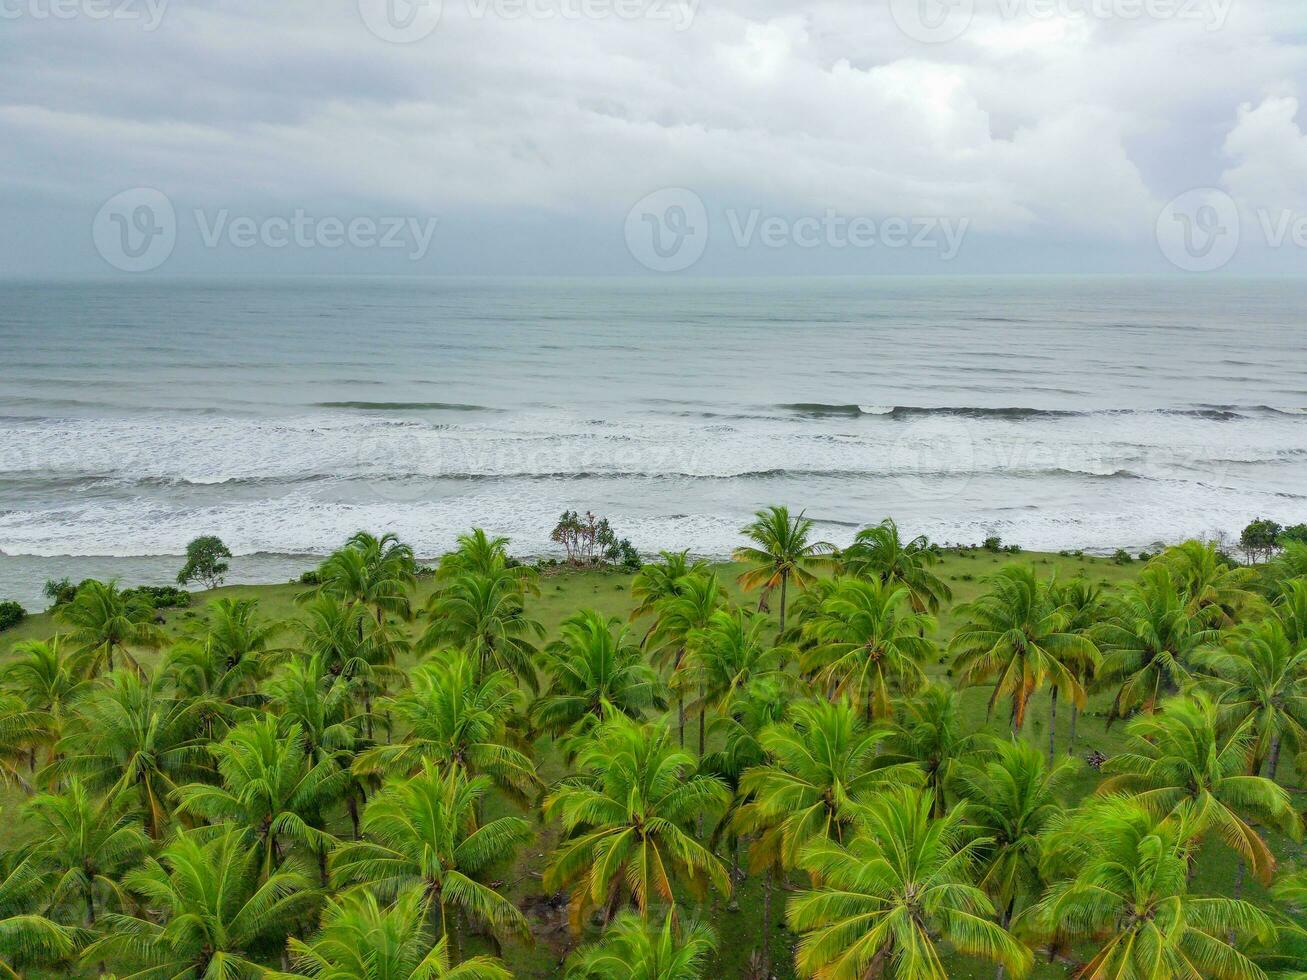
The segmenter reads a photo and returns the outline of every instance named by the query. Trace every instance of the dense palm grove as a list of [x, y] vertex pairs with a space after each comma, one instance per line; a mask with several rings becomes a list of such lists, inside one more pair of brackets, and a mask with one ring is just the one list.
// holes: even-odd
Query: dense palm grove
[[[1140, 980], [1307, 975], [1307, 875], [1277, 864], [1275, 849], [1301, 836], [1301, 818], [1281, 780], [1300, 770], [1307, 734], [1307, 546], [1293, 545], [1257, 569], [1237, 566], [1211, 546], [1191, 542], [1162, 553], [1121, 589], [1043, 576], [1019, 560], [997, 571], [978, 598], [953, 610], [961, 627], [943, 638], [935, 617], [953, 602], [930, 543], [903, 540], [892, 521], [866, 529], [842, 552], [815, 540], [811, 522], [774, 507], [758, 514], [736, 556], [748, 605], [734, 605], [716, 567], [674, 553], [642, 568], [630, 584], [633, 623], [579, 608], [550, 639], [531, 611], [545, 579], [508, 556], [507, 543], [474, 531], [437, 565], [431, 600], [416, 607], [418, 565], [394, 537], [356, 536], [318, 568], [291, 624], [270, 622], [250, 599], [218, 599], [182, 639], [167, 639], [150, 608], [108, 584], [87, 581], [57, 613], [60, 635], [17, 643], [0, 671], [0, 767], [14, 803], [0, 867], [0, 970], [9, 976], [106, 973], [142, 977], [507, 978], [506, 950], [531, 947], [536, 911], [555, 896], [571, 935], [560, 976], [672, 980], [718, 974], [721, 917], [743, 915], [753, 951], [747, 972], [837, 978], [1021, 975], [1050, 962], [1072, 976]], [[1092, 772], [1074, 746], [1078, 714], [1102, 691], [1126, 739], [1087, 794], [1069, 787]], [[959, 690], [982, 686], [1003, 737], [964, 726]], [[1222, 895], [1202, 890], [1201, 864], [1227, 853], [1237, 873]], [[545, 849], [541, 878], [510, 882], [529, 848]], [[796, 936], [790, 961], [775, 962], [777, 934]], [[1058, 744], [1057, 712], [1070, 713], [1070, 736]], [[546, 972], [561, 954], [536, 946]]]

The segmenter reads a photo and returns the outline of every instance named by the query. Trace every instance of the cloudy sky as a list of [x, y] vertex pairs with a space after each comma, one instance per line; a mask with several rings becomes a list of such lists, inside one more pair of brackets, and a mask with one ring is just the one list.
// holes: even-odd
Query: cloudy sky
[[668, 275], [921, 272], [1302, 272], [1307, 263], [1307, 18], [1300, 0], [482, 0], [284, 0], [0, 0], [0, 276], [298, 273]]

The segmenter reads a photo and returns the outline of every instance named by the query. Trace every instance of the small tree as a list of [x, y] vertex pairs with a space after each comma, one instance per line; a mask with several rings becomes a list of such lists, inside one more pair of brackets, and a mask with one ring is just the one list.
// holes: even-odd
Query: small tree
[[566, 511], [561, 516], [550, 536], [551, 540], [563, 546], [569, 563], [579, 565], [594, 565], [606, 562], [622, 565], [632, 570], [639, 570], [640, 561], [638, 553], [627, 539], [618, 539], [606, 518], [600, 518], [588, 510], [583, 516], [574, 511]]
[[225, 559], [232, 558], [232, 553], [218, 536], [201, 536], [191, 541], [186, 548], [187, 561], [177, 576], [178, 585], [184, 585], [197, 581], [204, 584], [206, 588], [213, 589], [222, 584], [225, 575], [229, 569], [229, 563]]
[[61, 605], [72, 601], [76, 597], [77, 588], [67, 576], [61, 579], [47, 579], [43, 587], [43, 595], [51, 601], [52, 605]]
[[1257, 518], [1244, 528], [1239, 539], [1239, 545], [1249, 563], [1256, 563], [1260, 560], [1269, 560], [1279, 548], [1279, 541], [1285, 529], [1275, 521]]

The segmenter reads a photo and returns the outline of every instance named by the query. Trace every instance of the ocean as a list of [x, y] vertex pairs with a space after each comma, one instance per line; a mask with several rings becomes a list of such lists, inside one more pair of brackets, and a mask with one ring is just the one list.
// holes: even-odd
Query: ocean
[[671, 279], [390, 279], [148, 280], [0, 283], [0, 595], [39, 609], [45, 577], [117, 576], [127, 582], [169, 582], [188, 539], [216, 533], [236, 552], [231, 581], [286, 580], [360, 528], [396, 532], [423, 556], [436, 556], [472, 525], [509, 536], [517, 554], [552, 554], [549, 533], [562, 510], [593, 510], [644, 551], [686, 548], [712, 557], [728, 554], [755, 509], [777, 502], [808, 513], [825, 539], [844, 544], [861, 525], [892, 515], [906, 531], [944, 542], [974, 542], [992, 534], [1031, 549], [1134, 550], [1191, 536], [1235, 535], [1254, 516], [1307, 522], [1307, 347], [1301, 339], [1307, 282], [1294, 279], [1076, 277]]

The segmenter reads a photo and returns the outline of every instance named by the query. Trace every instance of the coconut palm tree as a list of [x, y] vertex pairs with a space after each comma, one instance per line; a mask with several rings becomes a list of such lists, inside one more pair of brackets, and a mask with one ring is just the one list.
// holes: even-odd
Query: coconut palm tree
[[539, 595], [538, 576], [536, 570], [513, 560], [507, 550], [509, 539], [505, 537], [489, 537], [483, 529], [475, 528], [470, 534], [458, 536], [455, 550], [444, 555], [440, 560], [437, 571], [437, 579], [445, 583], [468, 574], [493, 577], [506, 574], [516, 580], [521, 592]]
[[952, 600], [951, 588], [930, 569], [941, 558], [924, 534], [904, 543], [895, 521], [887, 518], [878, 525], [858, 530], [853, 543], [839, 554], [839, 564], [845, 574], [862, 579], [875, 580], [887, 585], [898, 584], [908, 591], [912, 609], [918, 613], [937, 613], [942, 604]]
[[1276, 904], [1275, 927], [1277, 935], [1274, 949], [1256, 958], [1258, 964], [1271, 976], [1281, 980], [1304, 980], [1307, 976], [1307, 871], [1300, 870], [1280, 876], [1271, 888], [1271, 895]]
[[1014, 925], [1014, 931], [1034, 941], [1087, 943], [1094, 953], [1076, 975], [1087, 980], [1113, 980], [1126, 977], [1142, 980], [1170, 980], [1181, 977], [1211, 977], [1220, 980], [1264, 980], [1265, 974], [1234, 944], [1246, 940], [1267, 941], [1275, 935], [1270, 918], [1256, 907], [1236, 899], [1194, 896], [1188, 892], [1188, 868], [1194, 844], [1196, 814], [1184, 806], [1163, 818], [1135, 798], [1109, 797], [1076, 813], [1052, 838], [1050, 848], [1066, 875], [1055, 881], [1037, 904], [1026, 909]]
[[1219, 642], [1220, 629], [1206, 625], [1190, 611], [1185, 595], [1166, 566], [1151, 565], [1140, 574], [1138, 581], [1130, 584], [1111, 607], [1111, 617], [1101, 626], [1100, 641], [1105, 652], [1098, 675], [1104, 682], [1120, 684], [1108, 718], [1109, 723], [1136, 710], [1151, 712], [1166, 697], [1176, 693], [1191, 680], [1190, 665], [1199, 649]]
[[105, 583], [89, 579], [79, 587], [73, 601], [58, 606], [55, 615], [70, 627], [65, 639], [75, 650], [88, 658], [90, 674], [95, 676], [103, 666], [112, 672], [115, 668], [115, 655], [119, 656], [144, 677], [143, 669], [131, 651], [132, 646], [151, 649], [161, 646], [162, 636], [153, 624], [155, 611], [147, 601], [139, 598], [128, 600], [113, 581]]
[[84, 951], [84, 959], [95, 960], [118, 956], [145, 962], [150, 968], [134, 975], [197, 980], [261, 976], [265, 969], [254, 956], [259, 945], [284, 941], [287, 934], [304, 923], [319, 898], [300, 873], [285, 869], [262, 875], [263, 850], [240, 829], [226, 828], [217, 834], [195, 832], [174, 836], [157, 860], [152, 857], [125, 877], [126, 889], [143, 897], [145, 905], [139, 914], [109, 913], [103, 916], [104, 934]]
[[703, 758], [706, 741], [705, 718], [709, 709], [729, 715], [736, 700], [744, 696], [751, 682], [766, 677], [774, 677], [783, 683], [791, 680], [782, 670], [787, 650], [773, 645], [764, 637], [768, 624], [763, 616], [743, 610], [717, 609], [705, 626], [692, 631], [686, 645], [687, 652], [675, 681], [679, 691], [699, 691], [690, 707], [699, 713], [699, 755]]
[[456, 766], [442, 772], [429, 762], [413, 777], [387, 783], [366, 807], [363, 819], [364, 840], [345, 844], [331, 856], [331, 875], [335, 885], [366, 884], [384, 898], [393, 898], [416, 886], [428, 902], [443, 939], [450, 942], [457, 958], [460, 914], [493, 930], [498, 937], [510, 932], [530, 943], [531, 935], [522, 913], [508, 899], [480, 879], [489, 868], [510, 861], [514, 850], [532, 836], [525, 820], [505, 816], [479, 825], [477, 818], [478, 802], [491, 786], [487, 777], [470, 777]]
[[812, 676], [814, 684], [831, 695], [845, 698], [864, 710], [868, 721], [889, 718], [895, 698], [916, 693], [926, 681], [923, 666], [935, 653], [935, 646], [925, 635], [935, 624], [929, 617], [912, 611], [909, 605], [910, 595], [908, 588], [874, 579], [842, 579], [809, 619], [803, 623], [802, 634], [811, 642], [800, 663], [805, 673]]
[[1284, 633], [1292, 646], [1299, 648], [1307, 644], [1307, 578], [1297, 578], [1281, 582], [1274, 594], [1270, 611], [1272, 616], [1281, 624]]
[[700, 980], [717, 945], [712, 930], [695, 922], [679, 926], [674, 916], [667, 914], [660, 925], [651, 924], [631, 913], [623, 912], [609, 925], [598, 942], [581, 948], [568, 957], [564, 980]]
[[37, 858], [44, 872], [54, 880], [47, 897], [52, 907], [69, 900], [84, 908], [84, 925], [94, 927], [98, 910], [125, 906], [128, 901], [120, 882], [149, 852], [151, 843], [125, 797], [102, 799], [91, 795], [81, 781], [73, 778], [60, 794], [39, 794], [28, 803], [27, 813], [33, 829], [30, 851]]
[[982, 874], [978, 882], [1000, 910], [1000, 924], [1007, 929], [1018, 902], [1028, 895], [1039, 895], [1044, 885], [1041, 863], [1041, 836], [1052, 827], [1062, 811], [1062, 800], [1078, 765], [1065, 757], [1047, 764], [1039, 751], [1025, 741], [997, 742], [989, 761], [960, 767], [957, 782], [960, 797], [965, 801], [967, 824], [987, 841], [978, 851]]
[[317, 570], [318, 585], [300, 598], [325, 594], [330, 595], [350, 605], [363, 605], [369, 612], [374, 624], [381, 626], [388, 615], [396, 615], [406, 620], [411, 614], [409, 594], [416, 584], [416, 566], [411, 549], [390, 532], [379, 538], [361, 530], [351, 537], [346, 545], [324, 560]]
[[433, 594], [428, 603], [429, 624], [418, 644], [419, 651], [425, 652], [451, 645], [469, 653], [480, 671], [506, 670], [534, 692], [539, 692], [539, 683], [535, 663], [536, 647], [531, 638], [541, 639], [545, 636], [543, 625], [526, 615], [521, 588], [515, 577], [507, 575], [462, 574], [456, 577], [443, 589]]
[[992, 739], [977, 733], [965, 733], [959, 714], [959, 696], [956, 691], [941, 684], [930, 683], [906, 703], [903, 718], [891, 731], [884, 744], [886, 762], [914, 765], [924, 773], [925, 784], [935, 802], [935, 817], [942, 817], [948, 808], [948, 799], [960, 766], [967, 760], [975, 762], [991, 751]]
[[544, 802], [545, 818], [560, 820], [565, 835], [544, 875], [545, 889], [572, 888], [570, 908], [573, 929], [578, 933], [589, 909], [607, 906], [608, 919], [626, 894], [647, 921], [651, 905], [660, 900], [675, 908], [677, 884], [702, 898], [709, 883], [725, 894], [731, 889], [723, 864], [690, 832], [695, 819], [702, 813], [715, 814], [725, 810], [730, 796], [721, 779], [697, 772], [691, 756], [672, 745], [667, 728], [658, 724], [640, 724], [615, 713], [598, 728], [578, 756], [580, 774], [563, 780]]
[[649, 615], [655, 617], [649, 631], [656, 629], [658, 622], [658, 614], [666, 600], [680, 595], [684, 581], [691, 577], [704, 577], [712, 574], [711, 564], [701, 559], [690, 561], [688, 550], [677, 552], [660, 551], [661, 561], [644, 564], [632, 582], [631, 595], [636, 604], [630, 615], [631, 622]]
[[159, 683], [144, 682], [135, 674], [119, 670], [109, 676], [109, 683], [78, 703], [55, 750], [56, 758], [46, 769], [59, 780], [80, 776], [89, 789], [111, 796], [135, 791], [151, 838], [159, 840], [170, 814], [169, 801], [179, 785], [201, 775], [206, 752], [199, 734], [199, 718], [204, 703], [181, 701], [165, 696]]
[[292, 937], [288, 944], [297, 973], [325, 980], [511, 980], [512, 974], [495, 957], [479, 956], [451, 966], [447, 941], [443, 937], [433, 945], [429, 920], [429, 899], [419, 886], [402, 892], [391, 906], [383, 908], [374, 894], [365, 890], [351, 890], [329, 901], [324, 911], [321, 931], [308, 942]]
[[[699, 633], [709, 625], [715, 612], [726, 604], [726, 594], [715, 574], [693, 574], [680, 579], [679, 592], [661, 599], [656, 609], [657, 622], [646, 638], [646, 646], [653, 649], [655, 662], [669, 669], [674, 679], [680, 669], [690, 644]], [[684, 748], [685, 714], [685, 689], [683, 684], [677, 684], [679, 745]]]
[[265, 874], [282, 865], [291, 844], [298, 844], [317, 856], [325, 887], [327, 853], [337, 841], [325, 828], [324, 810], [347, 790], [348, 776], [333, 760], [313, 761], [297, 725], [281, 730], [275, 717], [265, 716], [237, 724], [220, 742], [207, 745], [216, 762], [221, 784], [192, 783], [177, 789], [178, 812], [198, 815], [212, 822], [228, 822], [251, 831], [263, 849]]
[[934, 804], [928, 791], [903, 787], [874, 797], [864, 809], [857, 831], [845, 846], [830, 839], [816, 839], [802, 853], [801, 866], [814, 877], [814, 888], [795, 894], [788, 903], [787, 918], [793, 930], [802, 934], [795, 954], [799, 976], [851, 980], [872, 976], [945, 980], [950, 974], [943, 961], [942, 940], [965, 955], [998, 963], [1020, 977], [1032, 965], [1032, 953], [994, 920], [994, 905], [976, 882], [979, 852], [986, 842], [964, 828], [965, 809], [956, 808], [942, 818], [933, 818]]
[[[958, 609], [965, 620], [948, 646], [956, 653], [954, 669], [963, 685], [995, 680], [989, 703], [990, 712], [1000, 697], [1009, 697], [1012, 733], [1020, 734], [1030, 698], [1046, 684], [1083, 708], [1087, 696], [1079, 678], [1099, 660], [1098, 646], [1085, 635], [1067, 632], [1068, 618], [1044, 583], [1039, 583], [1031, 566], [1006, 566], [991, 578], [991, 591]], [[1051, 698], [1050, 737], [1055, 730], [1057, 697]]]
[[[0, 668], [0, 688], [16, 696], [33, 720], [48, 721], [47, 740], [52, 744], [60, 737], [65, 719], [74, 704], [89, 692], [91, 684], [86, 677], [86, 664], [84, 658], [68, 652], [59, 636], [46, 641], [29, 640], [15, 643], [10, 653], [11, 659]], [[35, 769], [36, 756], [34, 744], [29, 751], [29, 769]], [[12, 717], [5, 711], [4, 717]]]
[[517, 733], [519, 715], [525, 700], [508, 672], [502, 670], [479, 674], [470, 656], [454, 652], [412, 669], [408, 689], [385, 702], [387, 710], [395, 714], [408, 733], [401, 743], [376, 746], [360, 753], [354, 764], [354, 773], [414, 775], [431, 762], [443, 769], [456, 766], [471, 776], [484, 776], [519, 802], [525, 802], [528, 794], [540, 787], [534, 764], [524, 750], [527, 742]]
[[49, 894], [48, 878], [36, 854], [12, 852], [0, 856], [0, 977], [22, 980], [26, 966], [52, 963], [72, 957], [85, 934], [54, 921], [36, 910], [47, 906]]
[[1247, 862], [1262, 882], [1269, 883], [1275, 864], [1275, 857], [1250, 821], [1258, 821], [1301, 840], [1302, 826], [1288, 793], [1268, 778], [1246, 774], [1254, 738], [1251, 718], [1233, 730], [1225, 731], [1217, 707], [1206, 695], [1198, 693], [1168, 701], [1163, 711], [1134, 719], [1128, 726], [1129, 748], [1105, 762], [1103, 770], [1108, 776], [1097, 789], [1100, 794], [1132, 792], [1141, 804], [1164, 816], [1183, 806], [1192, 810], [1191, 829], [1196, 834], [1214, 833]]
[[749, 849], [750, 869], [765, 872], [763, 882], [762, 951], [764, 971], [770, 968], [771, 902], [774, 883], [781, 871], [796, 867], [802, 850], [818, 837], [841, 841], [848, 835], [860, 808], [872, 795], [899, 781], [920, 779], [918, 769], [879, 757], [878, 748], [889, 733], [868, 727], [860, 713], [846, 702], [805, 701], [793, 704], [784, 722], [764, 728], [757, 739], [769, 760], [741, 774], [739, 792], [749, 800], [737, 808], [734, 822], [737, 831], [757, 835]]
[[583, 733], [602, 719], [606, 712], [615, 711], [635, 719], [641, 718], [647, 710], [666, 707], [665, 687], [653, 669], [644, 663], [640, 648], [631, 641], [618, 619], [607, 617], [593, 610], [582, 610], [565, 620], [560, 629], [561, 637], [544, 648], [543, 670], [551, 679], [547, 693], [536, 701], [530, 712], [535, 728], [557, 735]]
[[1197, 665], [1204, 673], [1201, 683], [1215, 697], [1224, 727], [1237, 729], [1247, 723], [1252, 735], [1250, 773], [1261, 774], [1265, 765], [1267, 778], [1275, 779], [1282, 748], [1286, 745], [1296, 754], [1307, 744], [1307, 643], [1294, 647], [1279, 620], [1270, 619], [1239, 631], [1224, 647], [1201, 652], [1195, 657]]
[[1151, 563], [1168, 568], [1185, 598], [1186, 608], [1190, 615], [1220, 626], [1234, 625], [1246, 609], [1256, 605], [1257, 599], [1252, 587], [1257, 575], [1254, 569], [1234, 566], [1220, 552], [1216, 544], [1191, 540], [1167, 549]]
[[24, 767], [30, 770], [37, 751], [37, 747], [49, 741], [52, 724], [52, 717], [44, 711], [32, 711], [17, 697], [7, 694], [0, 694], [0, 786], [17, 786], [29, 794], [33, 792], [33, 786], [23, 774]]
[[256, 600], [221, 598], [208, 603], [206, 626], [203, 631], [176, 644], [169, 651], [163, 670], [183, 697], [209, 697], [224, 705], [252, 706], [258, 702], [257, 686], [266, 677], [271, 661], [282, 652], [273, 648], [273, 640], [281, 628], [279, 624], [260, 620]]
[[[1108, 600], [1103, 590], [1082, 578], [1075, 578], [1065, 583], [1051, 581], [1049, 588], [1053, 601], [1067, 617], [1064, 632], [1086, 637], [1097, 645], [1102, 633], [1103, 625], [1109, 614]], [[1072, 666], [1079, 671], [1078, 680], [1086, 689], [1101, 664], [1101, 655], [1098, 660], [1078, 663]], [[1072, 701], [1067, 747], [1068, 754], [1074, 754], [1080, 705]], [[1056, 731], [1050, 728], [1050, 752], [1049, 761], [1052, 766]]]
[[810, 541], [815, 522], [801, 514], [792, 518], [786, 506], [772, 506], [756, 513], [755, 520], [741, 531], [754, 544], [736, 549], [732, 559], [750, 566], [739, 577], [739, 583], [747, 591], [761, 588], [759, 611], [766, 610], [769, 596], [774, 589], [780, 590], [779, 630], [782, 637], [785, 632], [788, 587], [792, 582], [799, 590], [805, 590], [815, 579], [812, 569], [832, 563], [828, 556], [835, 550], [833, 545], [823, 541]]
[[359, 718], [351, 716], [351, 701], [349, 684], [330, 673], [327, 658], [320, 654], [288, 661], [264, 684], [268, 705], [279, 722], [279, 729], [283, 735], [295, 728], [304, 741], [306, 755], [319, 762], [332, 760], [342, 762], [342, 768], [348, 769], [359, 740]]

